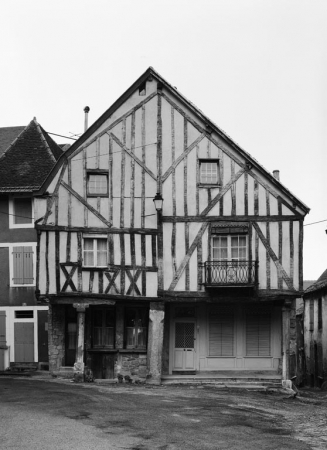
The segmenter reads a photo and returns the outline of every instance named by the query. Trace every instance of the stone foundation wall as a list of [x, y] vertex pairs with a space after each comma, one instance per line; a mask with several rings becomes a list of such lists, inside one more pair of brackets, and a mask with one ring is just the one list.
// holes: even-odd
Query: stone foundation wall
[[137, 378], [145, 379], [147, 375], [147, 357], [146, 353], [139, 354], [137, 353], [119, 353], [117, 356], [117, 361], [115, 364], [115, 378], [117, 378], [119, 374], [123, 376], [127, 375], [133, 378], [139, 379]]
[[58, 371], [61, 366], [64, 365], [65, 351], [65, 309], [64, 305], [49, 305], [49, 320], [48, 324], [49, 338], [49, 371], [52, 373]]

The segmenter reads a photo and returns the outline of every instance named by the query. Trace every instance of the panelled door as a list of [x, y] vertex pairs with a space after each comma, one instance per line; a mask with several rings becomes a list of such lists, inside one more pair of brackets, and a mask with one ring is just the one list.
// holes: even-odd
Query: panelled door
[[176, 321], [174, 325], [175, 336], [174, 337], [174, 353], [173, 370], [179, 370], [183, 371], [188, 370], [195, 370], [195, 322]]
[[15, 362], [34, 362], [34, 323], [14, 323], [14, 340], [15, 358]]

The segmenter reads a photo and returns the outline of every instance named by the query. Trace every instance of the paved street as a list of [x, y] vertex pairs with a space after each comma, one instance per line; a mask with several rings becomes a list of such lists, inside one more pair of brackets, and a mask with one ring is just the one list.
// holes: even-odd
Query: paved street
[[80, 385], [50, 378], [46, 381], [23, 377], [13, 378], [1, 377], [0, 382], [0, 448], [13, 450], [28, 449], [38, 450], [95, 449], [165, 450], [194, 449], [289, 449], [325, 449], [327, 445], [326, 393], [309, 393], [298, 399], [290, 399], [283, 395], [258, 392], [224, 390], [213, 387], [177, 387], [173, 386], [153, 387], [138, 385], [110, 385], [86, 384]]

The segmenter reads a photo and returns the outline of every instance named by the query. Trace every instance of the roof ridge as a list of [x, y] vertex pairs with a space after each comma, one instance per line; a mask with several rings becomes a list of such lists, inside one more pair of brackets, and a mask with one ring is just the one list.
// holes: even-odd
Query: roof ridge
[[0, 155], [0, 160], [5, 157], [7, 152], [10, 150], [20, 137], [27, 129], [31, 124], [31, 122], [27, 125], [26, 125], [22, 131], [16, 137], [11, 143], [7, 149]]
[[51, 150], [51, 149], [44, 135], [41, 127], [38, 123], [36, 117], [34, 117], [32, 121], [36, 126], [38, 132], [39, 132], [41, 139], [44, 144], [46, 148], [46, 149], [50, 155], [55, 164], [57, 161]]

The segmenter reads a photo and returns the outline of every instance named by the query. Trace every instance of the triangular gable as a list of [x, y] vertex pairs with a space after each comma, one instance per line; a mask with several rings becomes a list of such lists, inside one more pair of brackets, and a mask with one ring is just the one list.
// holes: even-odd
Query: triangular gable
[[[150, 66], [132, 85], [106, 112], [75, 142], [60, 159], [41, 188], [40, 193], [44, 193], [47, 187], [63, 162], [64, 158], [73, 155], [85, 143], [89, 144], [89, 139], [104, 123], [149, 77], [155, 78], [159, 85], [159, 90], [162, 97], [166, 100], [201, 133], [211, 134], [213, 131], [228, 144], [226, 145], [219, 144], [211, 135], [210, 140], [229, 155], [231, 153], [228, 148], [229, 144], [241, 157], [239, 161], [233, 154], [235, 162], [241, 166], [250, 166], [260, 173], [257, 181], [265, 186], [266, 184], [264, 180], [267, 179], [270, 185], [274, 186], [290, 199], [289, 203], [298, 206], [305, 214], [309, 212], [309, 208], [297, 198], [265, 169], [248, 153], [240, 147], [223, 131], [207, 117], [178, 91], [164, 79]], [[170, 97], [166, 95], [162, 88], [165, 88], [169, 93], [190, 110], [191, 114], [195, 114], [203, 125], [203, 127], [184, 112]], [[110, 125], [110, 128], [114, 128], [115, 122]], [[148, 102], [150, 97], [146, 97], [144, 101]], [[245, 164], [240, 161], [245, 159]], [[102, 129], [101, 133], [106, 132]], [[121, 119], [119, 117], [117, 124]], [[157, 95], [155, 92], [152, 96]]]

